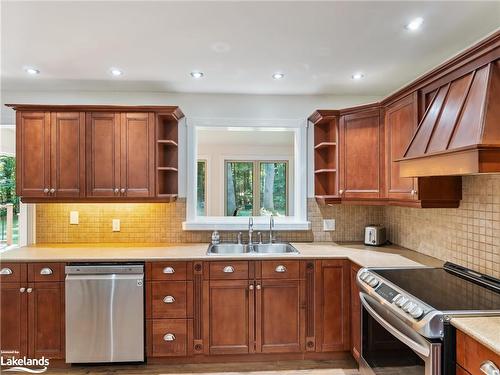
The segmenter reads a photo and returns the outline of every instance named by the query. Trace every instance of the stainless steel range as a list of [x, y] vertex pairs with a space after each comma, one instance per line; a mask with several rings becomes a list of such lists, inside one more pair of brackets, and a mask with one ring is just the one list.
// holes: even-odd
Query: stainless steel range
[[455, 330], [449, 322], [453, 316], [489, 316], [500, 315], [500, 280], [467, 269], [451, 263], [446, 263], [443, 268], [362, 268], [357, 275], [357, 283], [360, 288], [362, 315], [361, 329], [362, 337], [360, 371], [365, 374], [409, 373], [417, 375], [453, 375], [455, 371]]

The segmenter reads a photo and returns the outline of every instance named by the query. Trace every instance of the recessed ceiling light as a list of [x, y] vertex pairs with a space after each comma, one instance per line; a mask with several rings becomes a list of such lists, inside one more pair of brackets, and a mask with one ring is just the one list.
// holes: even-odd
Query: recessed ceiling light
[[284, 78], [285, 75], [282, 73], [277, 72], [273, 74], [272, 77], [272, 78], [276, 80], [280, 80], [280, 79]]
[[200, 71], [194, 71], [190, 73], [191, 76], [196, 79], [202, 78], [204, 75], [204, 73]]
[[28, 74], [32, 75], [36, 75], [40, 73], [40, 71], [39, 70], [32, 67], [26, 67], [25, 70]]
[[115, 68], [111, 68], [110, 71], [112, 75], [117, 77], [123, 75], [123, 71], [119, 69]]
[[423, 18], [420, 17], [413, 19], [411, 22], [406, 25], [406, 29], [410, 31], [415, 31], [419, 29], [422, 25], [424, 21]]
[[352, 79], [357, 80], [362, 80], [360, 79], [364, 78], [364, 74], [360, 72], [356, 72], [358, 73], [354, 73], [352, 76]]

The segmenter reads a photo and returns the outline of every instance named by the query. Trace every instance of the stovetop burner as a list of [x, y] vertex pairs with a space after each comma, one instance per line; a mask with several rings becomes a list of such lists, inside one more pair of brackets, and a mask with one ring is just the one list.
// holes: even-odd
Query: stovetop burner
[[462, 275], [455, 273], [453, 268], [446, 267], [444, 268], [423, 268], [401, 269], [375, 269], [371, 271], [401, 288], [428, 305], [438, 310], [447, 312], [454, 311], [481, 311], [500, 310], [500, 293], [489, 288], [467, 279], [467, 274]]

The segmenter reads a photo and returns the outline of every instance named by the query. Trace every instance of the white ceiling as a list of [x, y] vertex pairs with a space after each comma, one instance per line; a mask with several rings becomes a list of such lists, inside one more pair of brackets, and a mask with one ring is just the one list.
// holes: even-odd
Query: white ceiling
[[[4, 89], [129, 90], [214, 93], [380, 95], [388, 94], [495, 30], [500, 24], [500, 1], [442, 2], [314, 2], [310, 1], [292, 2], [228, 2], [173, 2], [147, 1], [13, 2], [2, 1], [1, 30], [1, 75]], [[403, 26], [417, 15], [425, 19], [422, 29], [415, 33], [408, 32]], [[29, 65], [41, 70], [40, 76], [28, 76], [22, 68]], [[117, 67], [126, 72], [121, 78], [110, 77], [109, 67]], [[206, 77], [195, 81], [188, 75], [191, 70], [202, 70]], [[270, 77], [274, 71], [285, 72], [286, 78], [277, 82]], [[352, 81], [351, 74], [361, 70], [366, 76], [362, 81]]]

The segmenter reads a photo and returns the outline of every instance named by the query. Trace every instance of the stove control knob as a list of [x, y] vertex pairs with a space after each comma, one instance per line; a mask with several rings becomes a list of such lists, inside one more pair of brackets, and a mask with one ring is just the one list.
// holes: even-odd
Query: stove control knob
[[397, 294], [393, 299], [392, 302], [396, 304], [397, 304], [399, 300], [403, 297], [401, 294]]
[[417, 306], [417, 307], [413, 309], [410, 313], [410, 314], [413, 318], [418, 319], [422, 316], [424, 312], [422, 308]]
[[375, 278], [371, 275], [369, 275], [363, 280], [366, 284], [370, 284], [370, 282]]
[[366, 278], [367, 276], [368, 278], [369, 273], [365, 271], [364, 272], [360, 274], [360, 278], [363, 282]]
[[403, 307], [403, 309], [404, 311], [409, 313], [416, 305], [413, 301], [411, 301], [411, 300], [407, 302]]
[[403, 296], [403, 297], [398, 300], [397, 305], [398, 307], [402, 308], [404, 304], [405, 305], [408, 301], [408, 298], [407, 298]]
[[369, 285], [373, 288], [375, 288], [379, 283], [379, 282], [376, 278], [372, 278], [372, 279], [369, 283]]

